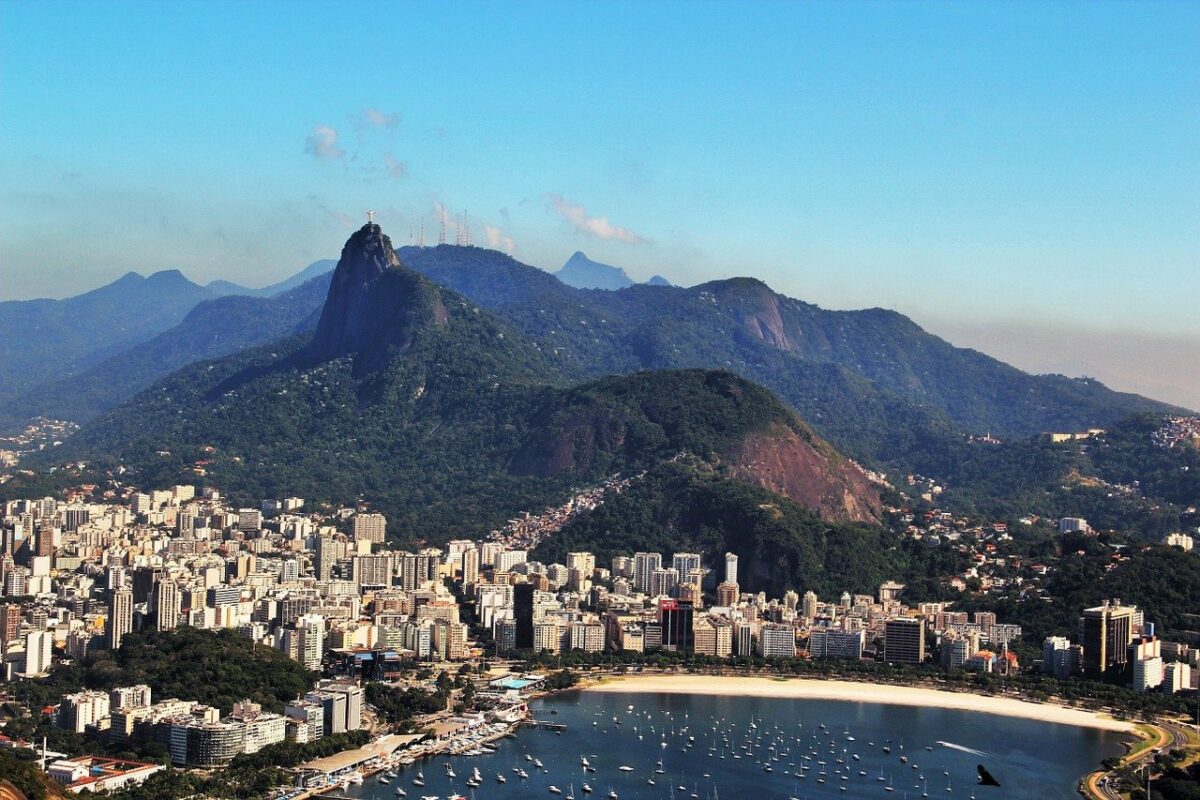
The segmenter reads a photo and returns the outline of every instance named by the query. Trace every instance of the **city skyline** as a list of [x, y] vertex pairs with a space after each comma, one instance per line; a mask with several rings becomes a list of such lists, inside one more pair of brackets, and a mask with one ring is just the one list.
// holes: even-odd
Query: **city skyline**
[[35, 798], [101, 792], [116, 800], [210, 797], [475, 800], [761, 796], [984, 795], [1191, 800], [1200, 770], [1200, 320], [1200, 2], [997, 3], [914, 0], [511, 2], [0, 0], [0, 776], [0, 795]]

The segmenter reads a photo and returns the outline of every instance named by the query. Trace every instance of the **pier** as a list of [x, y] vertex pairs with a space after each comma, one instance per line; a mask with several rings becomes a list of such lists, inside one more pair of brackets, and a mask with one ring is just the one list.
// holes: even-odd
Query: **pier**
[[565, 731], [567, 728], [566, 724], [532, 718], [521, 723], [522, 725], [549, 730], [557, 732]]

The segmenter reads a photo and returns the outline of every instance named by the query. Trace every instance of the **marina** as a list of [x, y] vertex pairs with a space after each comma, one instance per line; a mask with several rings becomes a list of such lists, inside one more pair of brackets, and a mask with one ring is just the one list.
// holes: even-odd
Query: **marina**
[[[546, 698], [530, 704], [536, 717], [554, 710], [560, 731], [524, 725], [515, 739], [501, 738], [491, 750], [472, 757], [433, 756], [400, 766], [389, 783], [372, 776], [335, 794], [354, 800], [412, 797], [416, 800], [499, 800], [534, 797], [711, 800], [752, 792], [755, 797], [788, 799], [871, 796], [969, 798], [1032, 796], [1047, 798], [1074, 798], [1078, 779], [1104, 757], [1122, 752], [1122, 737], [1112, 732], [941, 708], [915, 708], [827, 701], [673, 695], [594, 694], [585, 692]], [[1004, 789], [978, 785], [981, 764], [996, 776]]]

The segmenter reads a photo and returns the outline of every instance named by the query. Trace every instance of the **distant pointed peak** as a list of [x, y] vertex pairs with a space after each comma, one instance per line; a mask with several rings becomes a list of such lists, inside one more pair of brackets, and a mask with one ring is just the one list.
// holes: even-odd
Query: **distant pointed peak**
[[576, 251], [556, 274], [560, 281], [575, 288], [614, 290], [634, 285], [632, 281], [622, 268], [594, 261], [581, 251]]

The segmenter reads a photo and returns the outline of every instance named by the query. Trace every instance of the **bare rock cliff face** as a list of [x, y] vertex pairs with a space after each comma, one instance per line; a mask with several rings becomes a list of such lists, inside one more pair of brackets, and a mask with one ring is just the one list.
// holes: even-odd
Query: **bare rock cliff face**
[[748, 278], [735, 278], [709, 284], [705, 288], [714, 294], [725, 310], [733, 316], [742, 332], [750, 338], [761, 340], [785, 352], [794, 352], [797, 346], [788, 337], [780, 309], [778, 297], [767, 285], [756, 279]]
[[355, 355], [355, 371], [361, 373], [382, 367], [392, 355], [407, 351], [424, 325], [445, 325], [449, 317], [436, 287], [402, 265], [389, 240], [377, 224], [366, 225], [350, 237], [342, 251], [317, 328], [306, 354], [310, 361], [320, 362]]
[[879, 493], [859, 468], [827, 447], [819, 447], [785, 425], [772, 425], [768, 429], [748, 436], [728, 454], [726, 463], [737, 477], [782, 495], [813, 511], [823, 518], [832, 521], [878, 523], [883, 509]]

